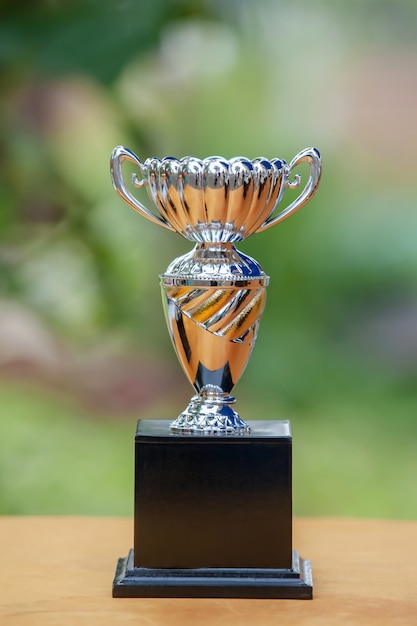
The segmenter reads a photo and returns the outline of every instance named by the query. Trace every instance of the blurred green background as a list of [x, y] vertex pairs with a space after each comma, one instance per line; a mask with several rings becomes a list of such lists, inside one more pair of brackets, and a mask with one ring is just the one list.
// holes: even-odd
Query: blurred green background
[[0, 1], [0, 514], [51, 513], [131, 515], [133, 510], [133, 438], [137, 417], [177, 417], [192, 393], [176, 360], [163, 319], [157, 277], [173, 258], [190, 250], [190, 243], [147, 222], [124, 205], [112, 190], [108, 161], [112, 147], [124, 143], [142, 158], [169, 155], [279, 157], [289, 160], [302, 149], [313, 144], [323, 153], [324, 173], [317, 197], [296, 216], [239, 246], [257, 259], [272, 279], [256, 348], [236, 392], [239, 412], [245, 419], [291, 419], [294, 440], [294, 502], [296, 514], [417, 518], [417, 213], [416, 209], [417, 81], [417, 4], [412, 0], [371, 1], [191, 0], [42, 0], [22, 2]]

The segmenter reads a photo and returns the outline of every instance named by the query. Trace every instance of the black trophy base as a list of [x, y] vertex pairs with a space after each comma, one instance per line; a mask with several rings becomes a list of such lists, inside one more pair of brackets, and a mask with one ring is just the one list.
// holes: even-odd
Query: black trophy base
[[300, 558], [298, 552], [294, 551], [292, 568], [275, 569], [271, 568], [229, 568], [157, 569], [134, 567], [133, 549], [126, 558], [119, 559], [113, 584], [113, 597], [154, 597], [201, 598], [236, 598], [271, 599], [312, 599], [313, 588], [311, 566], [310, 562]]
[[203, 597], [312, 599], [311, 565], [292, 550], [292, 439], [289, 421], [250, 421], [250, 433], [219, 436], [171, 432], [168, 420], [141, 420], [138, 425], [135, 440], [135, 490], [134, 547], [127, 558], [119, 561], [113, 588], [114, 597]]

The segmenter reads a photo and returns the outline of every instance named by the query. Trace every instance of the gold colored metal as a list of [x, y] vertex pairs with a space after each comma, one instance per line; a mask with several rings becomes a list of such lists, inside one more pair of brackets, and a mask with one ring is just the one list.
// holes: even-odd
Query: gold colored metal
[[[183, 412], [171, 425], [172, 430], [224, 434], [230, 432], [244, 432], [249, 428], [231, 406], [236, 401], [230, 394], [245, 369], [255, 342], [266, 299], [266, 289], [269, 279], [255, 260], [237, 251], [234, 244], [281, 221], [304, 206], [316, 192], [321, 174], [321, 157], [315, 148], [309, 148], [299, 153], [289, 164], [279, 159], [268, 160], [262, 157], [252, 160], [237, 156], [229, 161], [218, 156], [201, 160], [194, 157], [155, 159], [147, 159], [144, 164], [129, 150], [119, 146], [113, 152], [111, 163], [113, 183], [118, 194], [135, 210], [151, 221], [196, 243], [194, 250], [173, 261], [161, 277], [161, 284], [165, 314], [170, 335], [179, 360], [188, 379], [197, 393]], [[146, 188], [157, 212], [153, 213], [135, 197], [124, 181], [121, 166], [127, 160], [140, 169], [141, 177], [132, 176], [133, 187]], [[286, 188], [296, 188], [301, 180], [297, 174], [290, 180], [293, 169], [302, 163], [309, 163], [310, 176], [301, 194], [285, 209], [276, 213]]]

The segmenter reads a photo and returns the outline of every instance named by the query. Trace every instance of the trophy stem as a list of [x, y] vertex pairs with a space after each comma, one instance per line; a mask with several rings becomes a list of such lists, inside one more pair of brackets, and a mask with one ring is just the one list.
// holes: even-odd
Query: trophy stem
[[236, 400], [233, 396], [227, 395], [211, 395], [201, 393], [192, 397], [188, 407], [181, 413], [177, 419], [170, 424], [170, 427], [173, 432], [207, 433], [205, 434], [250, 433], [250, 428], [246, 423], [231, 406]]

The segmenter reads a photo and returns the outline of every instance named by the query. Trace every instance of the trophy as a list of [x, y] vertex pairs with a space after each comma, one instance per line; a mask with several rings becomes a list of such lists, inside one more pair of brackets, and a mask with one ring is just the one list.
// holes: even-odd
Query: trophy
[[[316, 193], [322, 172], [319, 150], [309, 147], [298, 154], [288, 165], [283, 159], [210, 157], [203, 160], [193, 157], [148, 158], [144, 163], [131, 151], [119, 145], [111, 155], [112, 184], [120, 197], [145, 218], [194, 242], [194, 250], [174, 260], [160, 277], [165, 316], [173, 346], [183, 369], [195, 392], [189, 403], [176, 419], [140, 420], [135, 438], [135, 503], [134, 548], [126, 559], [119, 559], [112, 595], [119, 597], [151, 596], [312, 598], [311, 564], [292, 550], [291, 434], [288, 420], [259, 420], [245, 422], [233, 407], [236, 399], [230, 394], [243, 373], [255, 343], [264, 306], [269, 279], [257, 261], [237, 250], [235, 244], [284, 220], [304, 206]], [[302, 178], [293, 172], [302, 162], [310, 166], [309, 178], [301, 194], [283, 210], [278, 210], [286, 188], [298, 188]], [[136, 198], [134, 188], [146, 188], [153, 206], [152, 211]], [[125, 160], [137, 167], [128, 186], [122, 173]]]

